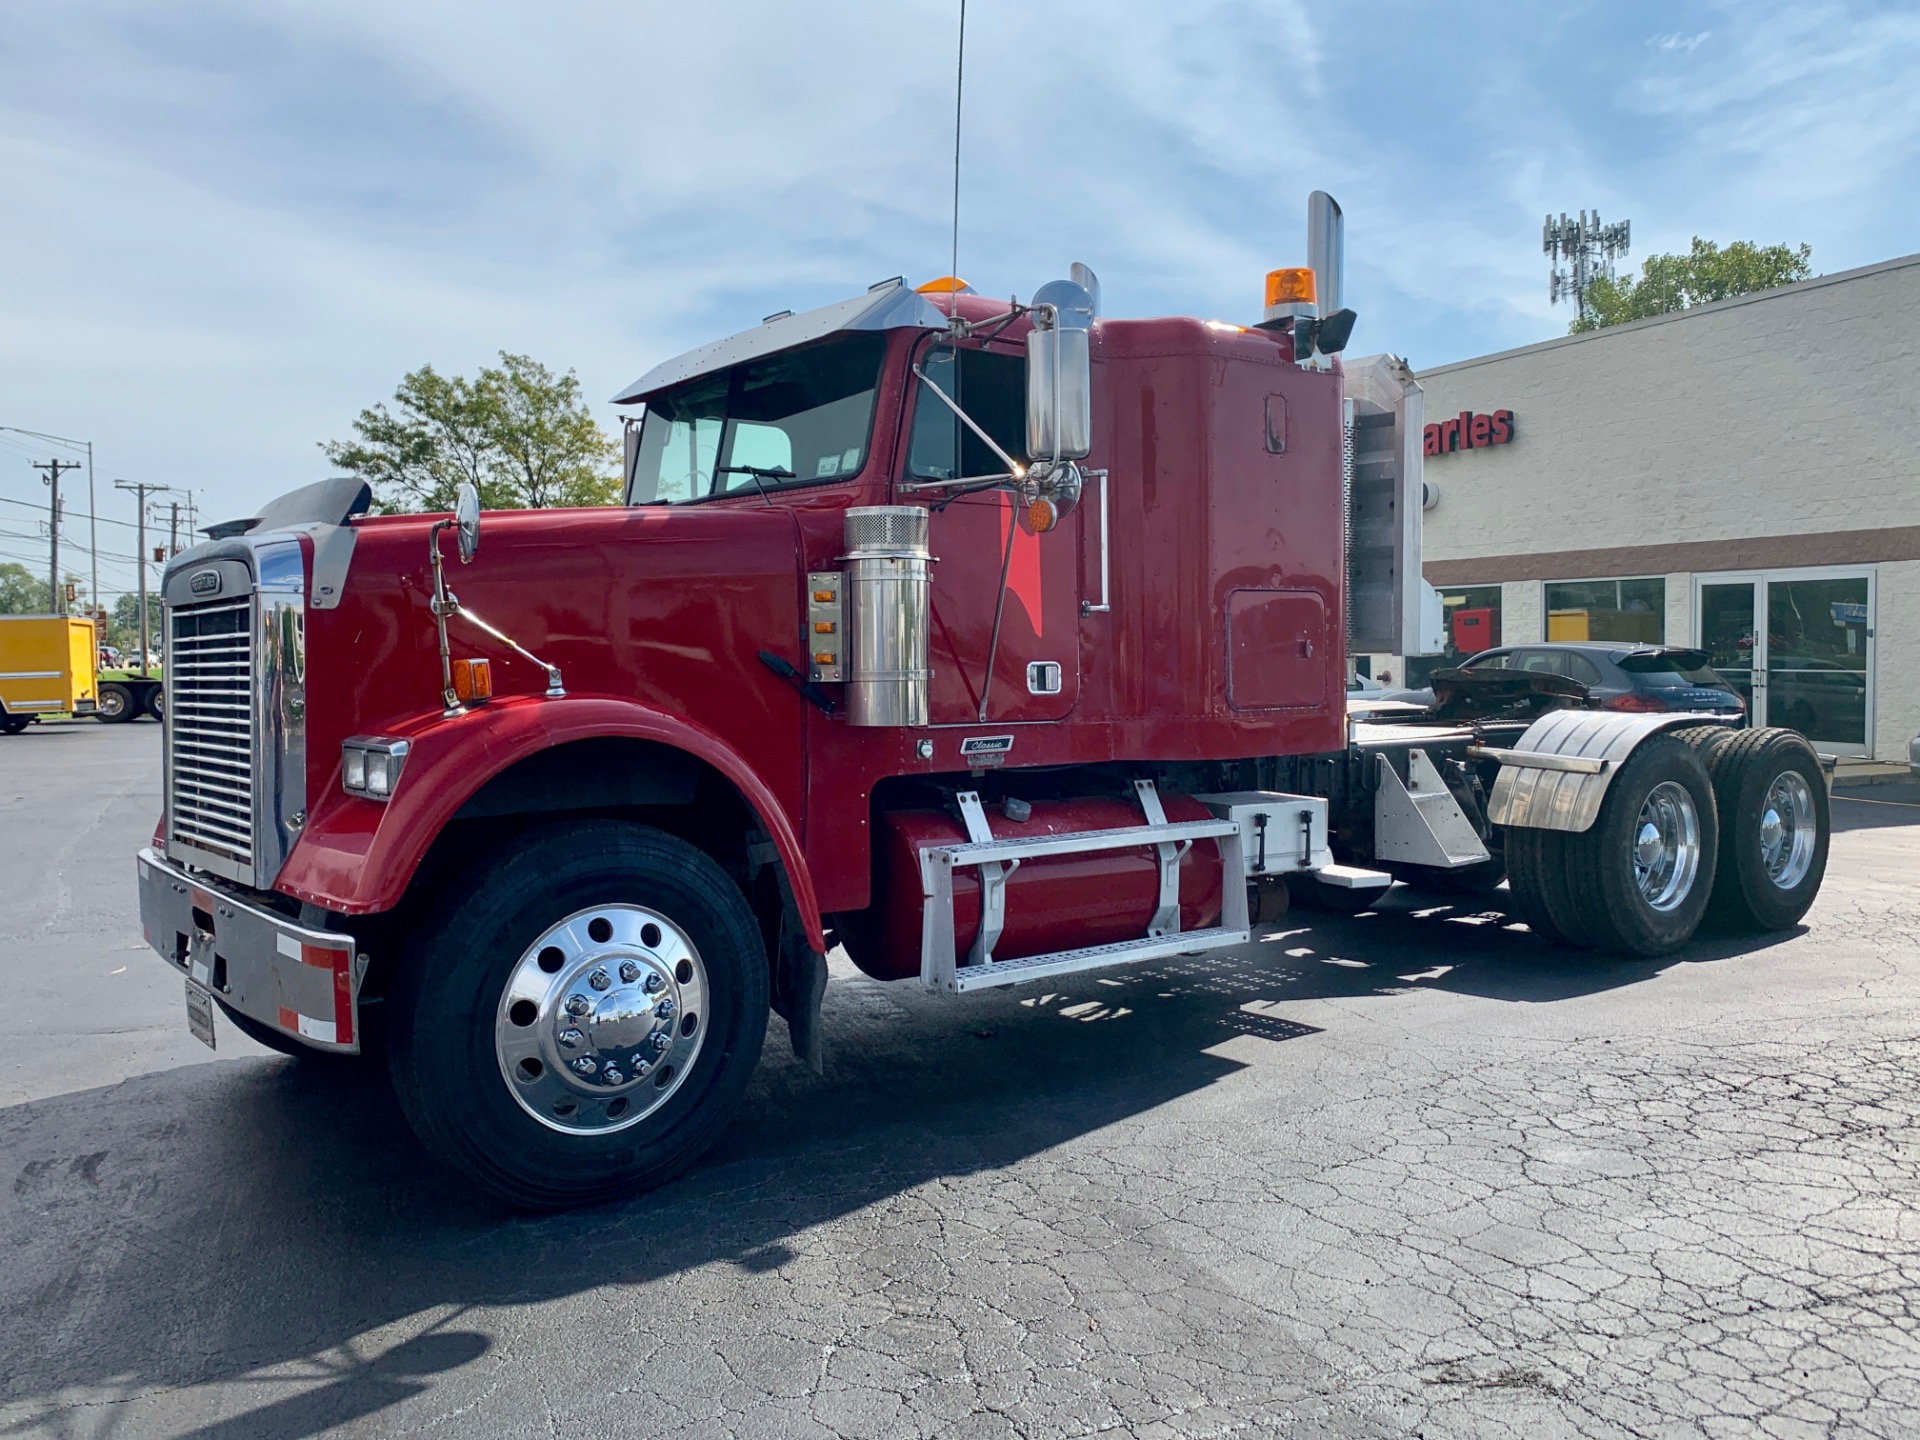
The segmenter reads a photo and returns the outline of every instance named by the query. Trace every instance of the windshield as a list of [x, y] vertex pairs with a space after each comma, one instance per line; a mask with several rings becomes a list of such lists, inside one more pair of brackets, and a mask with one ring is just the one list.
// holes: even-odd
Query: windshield
[[627, 498], [629, 504], [680, 503], [786, 485], [809, 484], [851, 477], [866, 461], [880, 363], [887, 343], [884, 333], [850, 334], [697, 378], [648, 401]]
[[1636, 654], [1620, 657], [1616, 663], [1631, 676], [1636, 689], [1666, 688], [1710, 688], [1726, 690], [1731, 688], [1711, 667], [1703, 663], [1706, 657], [1703, 651], [1682, 651], [1664, 654]]

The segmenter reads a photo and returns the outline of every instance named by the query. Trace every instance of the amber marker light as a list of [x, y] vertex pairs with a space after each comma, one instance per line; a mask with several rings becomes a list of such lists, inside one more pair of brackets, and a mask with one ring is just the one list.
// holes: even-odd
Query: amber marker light
[[463, 659], [452, 662], [452, 676], [455, 693], [461, 702], [471, 704], [484, 702], [491, 697], [491, 685], [490, 662], [485, 659]]
[[1034, 499], [1027, 505], [1025, 514], [1028, 526], [1036, 534], [1043, 534], [1053, 529], [1058, 520], [1058, 511], [1051, 500], [1043, 496]]
[[1315, 273], [1310, 267], [1279, 268], [1267, 273], [1265, 283], [1265, 303], [1268, 307], [1290, 303], [1317, 304], [1317, 291]]
[[936, 278], [915, 287], [916, 293], [929, 295], [973, 293], [972, 287], [961, 277], [949, 275]]

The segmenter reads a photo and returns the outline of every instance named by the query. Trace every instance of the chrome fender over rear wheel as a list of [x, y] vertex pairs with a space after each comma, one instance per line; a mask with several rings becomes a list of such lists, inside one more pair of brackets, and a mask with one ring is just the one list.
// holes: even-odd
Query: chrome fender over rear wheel
[[1713, 788], [1696, 746], [1673, 734], [1654, 734], [1642, 742], [1622, 764], [1590, 829], [1579, 833], [1517, 828], [1507, 833], [1507, 858], [1516, 910], [1535, 932], [1551, 943], [1648, 956], [1670, 953], [1690, 940], [1707, 909], [1719, 856], [1720, 826]]
[[508, 1203], [541, 1210], [607, 1198], [660, 1184], [690, 1165], [728, 1123], [760, 1054], [768, 1011], [768, 964], [759, 926], [740, 890], [712, 858], [681, 839], [645, 826], [608, 819], [543, 826], [513, 839], [445, 898], [394, 970], [388, 1050], [396, 1094], [422, 1142], [439, 1158]]

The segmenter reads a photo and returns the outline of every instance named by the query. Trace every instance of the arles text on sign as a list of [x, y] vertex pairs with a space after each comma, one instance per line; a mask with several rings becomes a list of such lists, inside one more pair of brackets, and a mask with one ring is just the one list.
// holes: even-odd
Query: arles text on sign
[[1488, 414], [1462, 412], [1456, 417], [1425, 425], [1423, 452], [1428, 457], [1450, 452], [1507, 444], [1514, 436], [1514, 418], [1511, 410], [1501, 409]]

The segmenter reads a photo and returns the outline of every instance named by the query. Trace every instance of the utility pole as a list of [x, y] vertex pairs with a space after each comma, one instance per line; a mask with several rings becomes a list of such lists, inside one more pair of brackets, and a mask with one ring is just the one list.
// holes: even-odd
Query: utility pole
[[181, 507], [179, 501], [175, 501], [171, 503], [170, 530], [168, 553], [169, 560], [179, 552], [178, 540], [179, 524]]
[[150, 492], [171, 491], [172, 487], [144, 482], [130, 482], [123, 479], [114, 482], [116, 488], [136, 493], [138, 501], [138, 584], [140, 667], [142, 676], [146, 678], [148, 671], [147, 659], [149, 651], [149, 619], [147, 589], [147, 576], [148, 562], [146, 537], [147, 497]]
[[93, 443], [16, 427], [0, 425], [0, 431], [6, 431], [70, 446], [76, 449], [84, 448], [87, 455], [86, 463], [89, 492], [89, 504], [92, 601], [95, 609], [103, 614], [98, 569], [98, 508], [95, 478]]
[[52, 614], [59, 615], [65, 613], [59, 563], [59, 530], [61, 514], [59, 479], [63, 472], [81, 468], [78, 461], [66, 462], [56, 458], [47, 462], [33, 462], [33, 468], [46, 472], [43, 479], [51, 488], [50, 515], [50, 593]]

